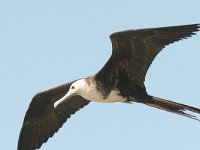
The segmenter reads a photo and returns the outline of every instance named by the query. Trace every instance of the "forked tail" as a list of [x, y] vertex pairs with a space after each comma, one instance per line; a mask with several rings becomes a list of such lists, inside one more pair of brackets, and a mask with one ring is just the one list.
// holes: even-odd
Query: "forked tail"
[[196, 118], [197, 117], [188, 113], [186, 113], [186, 111], [190, 111], [195, 113], [199, 113], [200, 115], [200, 109], [190, 106], [189, 106], [182, 104], [167, 100], [151, 96], [153, 97], [148, 101], [144, 103], [144, 104], [160, 109], [170, 112], [174, 113], [194, 119], [200, 121], [200, 119]]

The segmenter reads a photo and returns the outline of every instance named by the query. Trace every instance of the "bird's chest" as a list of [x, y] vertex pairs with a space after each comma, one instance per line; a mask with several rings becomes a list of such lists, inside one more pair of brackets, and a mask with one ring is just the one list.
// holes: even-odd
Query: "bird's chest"
[[127, 98], [125, 98], [121, 96], [119, 91], [117, 90], [112, 90], [108, 96], [106, 97], [104, 97], [102, 93], [98, 90], [97, 89], [95, 85], [93, 85], [89, 87], [80, 95], [84, 98], [91, 101], [106, 103], [113, 102], [123, 102], [127, 101]]
[[121, 96], [120, 92], [117, 90], [112, 90], [110, 94], [109, 94], [107, 98], [105, 98], [103, 102], [126, 102], [127, 100], [127, 98]]

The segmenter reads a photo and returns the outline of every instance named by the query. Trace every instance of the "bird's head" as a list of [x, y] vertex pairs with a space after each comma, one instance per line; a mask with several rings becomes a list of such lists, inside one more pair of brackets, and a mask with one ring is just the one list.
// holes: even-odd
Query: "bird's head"
[[73, 96], [77, 95], [81, 95], [81, 94], [84, 89], [86, 85], [86, 83], [85, 79], [82, 79], [75, 81], [70, 87], [66, 95], [64, 96], [60, 99], [54, 103], [54, 107], [56, 108], [59, 104], [68, 99], [72, 97]]

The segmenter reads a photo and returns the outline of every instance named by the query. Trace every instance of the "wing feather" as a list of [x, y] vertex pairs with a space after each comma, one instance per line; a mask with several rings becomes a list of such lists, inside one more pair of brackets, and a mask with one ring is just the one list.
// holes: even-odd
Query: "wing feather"
[[63, 96], [68, 92], [70, 85], [74, 82], [72, 82], [44, 91], [39, 93], [34, 96], [32, 101], [30, 104], [25, 116], [18, 142], [18, 150], [32, 150], [39, 149], [43, 143], [44, 143], [57, 132], [71, 115], [75, 113], [89, 103], [89, 101], [79, 96], [75, 96], [66, 101], [61, 104], [56, 108], [53, 107], [54, 102], [61, 98]]
[[[168, 27], [154, 28], [134, 30], [130, 30], [119, 32], [114, 33], [110, 35], [111, 40], [112, 44], [112, 48], [113, 48], [111, 57], [101, 70], [95, 76], [97, 81], [102, 84], [102, 86], [112, 89], [114, 84], [125, 78], [135, 86], [143, 88], [144, 86], [145, 77], [149, 67], [154, 59], [161, 50], [166, 46], [177, 41], [188, 38], [195, 34], [199, 30], [200, 24], [193, 24], [191, 25], [187, 25]], [[107, 76], [115, 76], [115, 82], [112, 80], [111, 82]], [[118, 74], [113, 75], [111, 71], [114, 69], [117, 70]]]

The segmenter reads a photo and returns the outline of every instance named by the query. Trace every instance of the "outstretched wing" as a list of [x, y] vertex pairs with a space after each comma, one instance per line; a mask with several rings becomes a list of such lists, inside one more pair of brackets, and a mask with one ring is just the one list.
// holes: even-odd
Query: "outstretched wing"
[[54, 102], [55, 102], [62, 97], [68, 92], [70, 85], [74, 82], [72, 82], [41, 92], [34, 96], [26, 113], [23, 124], [21, 130], [18, 142], [18, 150], [32, 150], [39, 149], [43, 143], [44, 143], [58, 131], [70, 116], [80, 109], [82, 108], [89, 103], [89, 101], [79, 96], [75, 96], [66, 101], [61, 104], [56, 108], [54, 108]]
[[131, 81], [135, 86], [140, 87], [144, 87], [144, 82], [147, 71], [152, 62], [156, 56], [165, 46], [177, 41], [190, 37], [195, 34], [195, 32], [199, 30], [199, 24], [191, 24], [193, 25], [188, 25], [168, 27], [154, 28], [148, 29], [130, 30], [119, 32], [114, 33], [110, 36], [112, 43], [112, 48], [113, 48], [111, 57], [102, 69], [95, 76], [97, 81], [102, 84], [99, 86], [107, 87], [107, 91], [108, 89], [112, 89], [118, 80], [127, 78], [129, 82]]

